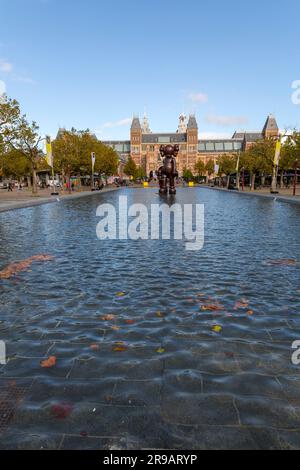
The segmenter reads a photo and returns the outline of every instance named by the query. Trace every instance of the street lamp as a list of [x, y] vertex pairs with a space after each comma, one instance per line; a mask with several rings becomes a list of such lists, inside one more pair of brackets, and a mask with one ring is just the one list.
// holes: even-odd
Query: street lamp
[[295, 171], [294, 178], [293, 197], [294, 196], [296, 196], [297, 181], [298, 177], [298, 159], [296, 159], [294, 166]]

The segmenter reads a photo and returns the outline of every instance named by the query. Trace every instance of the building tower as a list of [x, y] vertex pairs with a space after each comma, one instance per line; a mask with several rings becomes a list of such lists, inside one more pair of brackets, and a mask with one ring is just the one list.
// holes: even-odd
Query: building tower
[[270, 114], [267, 119], [262, 132], [264, 139], [273, 139], [278, 137], [279, 135], [279, 129], [277, 124], [276, 119], [274, 115]]
[[136, 164], [137, 166], [141, 166], [142, 164], [142, 129], [139, 118], [135, 116], [134, 115], [132, 122], [130, 136], [130, 146], [131, 148], [130, 155], [133, 160]]
[[145, 134], [150, 134], [151, 132], [151, 130], [149, 126], [149, 121], [146, 113], [144, 113], [142, 128], [142, 133]]
[[190, 114], [189, 119], [187, 126], [187, 160], [186, 164], [187, 168], [189, 168], [193, 171], [195, 165], [197, 161], [198, 151], [198, 127], [195, 115], [191, 115]]
[[185, 114], [183, 112], [179, 117], [179, 123], [177, 133], [186, 133], [187, 129], [187, 124], [186, 120], [187, 118]]

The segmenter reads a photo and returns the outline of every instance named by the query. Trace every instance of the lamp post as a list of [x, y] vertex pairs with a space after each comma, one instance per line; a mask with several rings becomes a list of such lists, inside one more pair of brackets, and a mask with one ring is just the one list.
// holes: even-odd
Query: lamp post
[[95, 157], [95, 152], [91, 152], [92, 168], [92, 172], [91, 189], [93, 191], [95, 191], [94, 180], [94, 171], [96, 156]]
[[294, 178], [293, 195], [294, 196], [296, 196], [297, 181], [298, 173], [298, 160], [296, 160], [294, 165], [295, 171]]

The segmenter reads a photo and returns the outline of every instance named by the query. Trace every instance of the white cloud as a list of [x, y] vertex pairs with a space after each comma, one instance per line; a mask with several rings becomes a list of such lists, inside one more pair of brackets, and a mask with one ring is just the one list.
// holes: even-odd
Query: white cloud
[[245, 116], [228, 116], [220, 115], [208, 114], [205, 119], [207, 123], [225, 127], [235, 125], [240, 125], [245, 124], [249, 121], [248, 120]]
[[0, 59], [0, 72], [8, 73], [12, 72], [13, 68], [13, 64], [3, 59]]
[[194, 103], [196, 103], [203, 104], [208, 102], [208, 95], [205, 95], [207, 94], [200, 92], [196, 92], [198, 93], [191, 93], [188, 95], [188, 99]]
[[107, 129], [112, 129], [118, 127], [127, 126], [132, 123], [132, 118], [126, 118], [116, 121], [109, 121], [101, 125], [99, 129], [94, 131], [98, 135], [102, 135], [104, 130]]
[[204, 140], [225, 139], [229, 139], [233, 136], [231, 135], [233, 134], [227, 133], [209, 132], [201, 132], [203, 133], [199, 133], [199, 139]]
[[29, 84], [35, 84], [36, 82], [32, 79], [30, 77], [18, 75], [17, 74], [13, 74], [12, 79], [17, 82]]
[[4, 81], [0, 80], [0, 95], [1, 97], [4, 93], [5, 95], [6, 90], [6, 86]]

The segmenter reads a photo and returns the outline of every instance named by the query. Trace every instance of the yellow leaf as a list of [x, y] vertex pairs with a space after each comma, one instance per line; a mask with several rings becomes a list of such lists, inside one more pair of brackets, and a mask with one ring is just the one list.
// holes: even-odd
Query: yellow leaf
[[163, 354], [165, 351], [165, 349], [161, 347], [159, 348], [158, 348], [156, 352], [160, 354]]
[[119, 292], [115, 295], [118, 297], [122, 297], [126, 295], [124, 292]]
[[215, 332], [220, 333], [222, 331], [222, 327], [220, 325], [216, 325], [211, 329]]

